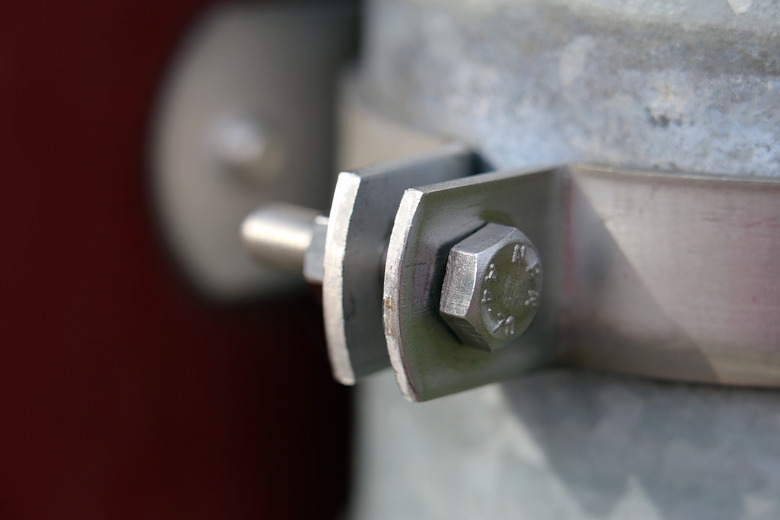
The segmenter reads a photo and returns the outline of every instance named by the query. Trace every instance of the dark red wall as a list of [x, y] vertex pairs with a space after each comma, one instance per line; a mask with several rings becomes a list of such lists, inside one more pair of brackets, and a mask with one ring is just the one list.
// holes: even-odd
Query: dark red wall
[[312, 301], [289, 301], [231, 310], [213, 308], [187, 292], [165, 261], [151, 221], [145, 183], [144, 146], [150, 109], [160, 76], [180, 37], [205, 4], [205, 0], [80, 0], [76, 1], [2, 0], [0, 4], [0, 350], [0, 519], [137, 519], [332, 518], [344, 500], [347, 453], [347, 393], [330, 381], [322, 340], [320, 310]]

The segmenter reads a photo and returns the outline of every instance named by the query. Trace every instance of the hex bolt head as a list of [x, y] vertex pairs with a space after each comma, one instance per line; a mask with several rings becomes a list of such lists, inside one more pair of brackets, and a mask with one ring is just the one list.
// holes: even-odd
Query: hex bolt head
[[461, 340], [467, 345], [492, 352], [502, 348], [519, 336], [531, 325], [539, 307], [542, 285], [542, 268], [538, 251], [527, 236], [514, 227], [490, 223], [454, 246], [450, 251], [443, 286], [440, 305], [440, 314]]

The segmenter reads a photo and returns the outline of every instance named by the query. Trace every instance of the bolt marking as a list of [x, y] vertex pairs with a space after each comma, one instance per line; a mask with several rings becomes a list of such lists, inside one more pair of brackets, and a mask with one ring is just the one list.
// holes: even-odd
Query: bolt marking
[[[493, 328], [492, 332], [495, 333], [500, 329], [503, 324], [505, 320], [505, 316], [502, 313], [498, 312], [495, 319], [496, 319], [497, 323], [495, 327]], [[492, 312], [492, 309], [488, 309], [489, 312]]]
[[510, 316], [505, 320], [504, 325], [504, 331], [507, 336], [511, 336], [515, 334], [515, 320], [514, 316]]
[[519, 261], [525, 260], [526, 248], [526, 244], [516, 244], [513, 251], [512, 258], [512, 263], [516, 263]]
[[[493, 352], [508, 344], [528, 329], [541, 304], [541, 287], [543, 272], [539, 253], [522, 233], [496, 224], [489, 224], [478, 232], [481, 240], [465, 239], [461, 249], [453, 248], [450, 255], [445, 283], [459, 290], [442, 292], [441, 314], [463, 342]], [[451, 264], [457, 269], [450, 269]], [[450, 275], [457, 276], [451, 280]]]
[[[500, 309], [505, 305], [513, 306], [512, 302], [506, 299], [508, 295], [501, 296], [500, 289], [498, 297], [488, 289], [483, 289], [480, 302], [486, 305], [487, 316], [493, 323], [488, 327], [494, 335], [502, 333], [507, 337], [515, 336], [517, 319], [514, 315], [507, 315], [497, 310], [494, 306], [498, 304]], [[512, 249], [511, 260], [512, 264], [519, 264], [518, 268], [523, 270], [531, 280], [541, 275], [541, 265], [537, 262], [527, 266], [527, 248], [526, 244], [516, 243]], [[540, 297], [539, 292], [528, 288], [525, 298], [520, 300], [523, 307], [528, 308], [538, 308]], [[500, 283], [502, 277], [499, 273], [496, 263], [489, 263], [484, 278], [485, 283]]]
[[497, 313], [497, 323], [492, 331], [494, 334], [500, 330], [503, 326], [504, 330], [504, 334], [507, 336], [513, 336], [515, 332], [515, 320], [514, 316], [510, 316], [506, 317], [501, 313]]
[[534, 290], [528, 290], [527, 294], [527, 298], [524, 302], [524, 306], [536, 308], [538, 306], [539, 298], [539, 292]]

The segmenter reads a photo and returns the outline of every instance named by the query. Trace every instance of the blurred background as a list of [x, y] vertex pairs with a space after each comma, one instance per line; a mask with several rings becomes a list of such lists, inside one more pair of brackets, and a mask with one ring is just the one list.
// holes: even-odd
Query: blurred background
[[133, 0], [58, 2], [7, 0], [0, 2], [0, 290], [2, 301], [0, 383], [0, 519], [333, 518], [344, 507], [349, 459], [349, 391], [332, 382], [324, 348], [319, 304], [305, 296], [232, 308], [213, 305], [189, 290], [166, 257], [151, 216], [145, 152], [151, 110], [166, 67], [192, 22], [215, 2], [204, 0]]

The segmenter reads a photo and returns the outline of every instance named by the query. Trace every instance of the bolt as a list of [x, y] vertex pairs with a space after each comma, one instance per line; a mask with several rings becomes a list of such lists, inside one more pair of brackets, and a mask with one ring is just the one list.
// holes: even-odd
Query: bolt
[[214, 128], [211, 139], [215, 157], [226, 169], [253, 182], [266, 183], [273, 182], [283, 169], [284, 155], [278, 133], [271, 130], [267, 123], [257, 118], [233, 116], [224, 118], [218, 121]]
[[465, 344], [492, 352], [502, 348], [519, 336], [531, 325], [539, 307], [542, 284], [542, 270], [538, 251], [527, 236], [514, 227], [489, 223], [457, 244], [450, 250], [443, 287], [440, 306], [441, 316]]
[[315, 231], [320, 234], [318, 227], [322, 225], [317, 211], [286, 203], [277, 202], [263, 206], [246, 217], [241, 226], [241, 235], [243, 243], [253, 258], [262, 264], [282, 270], [286, 270], [300, 274], [304, 268], [307, 254], [315, 237]]

